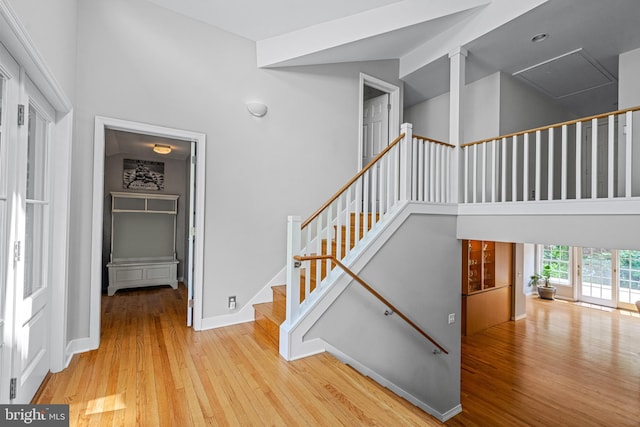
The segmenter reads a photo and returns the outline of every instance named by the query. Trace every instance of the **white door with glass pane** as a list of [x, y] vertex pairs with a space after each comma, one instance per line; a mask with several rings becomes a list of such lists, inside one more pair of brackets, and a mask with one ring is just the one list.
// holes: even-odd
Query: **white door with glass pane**
[[17, 153], [17, 101], [19, 97], [19, 86], [20, 70], [18, 65], [0, 43], [0, 340], [0, 403], [8, 403], [10, 399], [10, 383], [12, 376], [12, 355], [14, 348], [14, 285], [15, 281], [14, 242], [16, 237], [14, 224], [16, 199], [14, 192], [16, 177], [13, 172]]
[[18, 266], [16, 293], [16, 354], [13, 367], [17, 382], [15, 403], [28, 403], [38, 389], [49, 369], [48, 339], [49, 311], [48, 262], [49, 230], [49, 191], [47, 178], [49, 170], [48, 156], [51, 124], [54, 113], [53, 108], [44, 102], [41, 96], [36, 97], [37, 91], [32, 84], [26, 84], [29, 97], [27, 119], [25, 125], [27, 129], [27, 142], [20, 150], [18, 166], [22, 182], [18, 191], [21, 195], [22, 206], [20, 210], [23, 215], [18, 221], [18, 236], [22, 246]]
[[618, 307], [630, 310], [636, 310], [635, 302], [640, 300], [640, 251], [636, 250], [617, 250], [618, 267], [616, 276], [618, 283], [617, 289], [618, 291]]
[[55, 112], [25, 73], [0, 44], [0, 66], [2, 113], [0, 148], [0, 252], [3, 256], [0, 260], [1, 283], [0, 292], [0, 326], [3, 340], [0, 349], [0, 403], [29, 403], [49, 370], [50, 362], [48, 337], [50, 324], [48, 275], [49, 221], [49, 149], [50, 131]]
[[616, 258], [616, 252], [608, 249], [596, 248], [582, 248], [578, 250], [579, 254], [579, 262], [578, 269], [579, 275], [578, 288], [579, 299], [586, 302], [615, 308], [617, 305], [617, 296], [615, 272]]

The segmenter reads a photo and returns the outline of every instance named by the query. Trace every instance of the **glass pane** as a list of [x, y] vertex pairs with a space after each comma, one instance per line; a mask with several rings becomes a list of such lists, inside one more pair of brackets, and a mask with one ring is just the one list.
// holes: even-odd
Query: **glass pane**
[[551, 271], [550, 281], [554, 283], [569, 284], [570, 262], [570, 255], [569, 246], [563, 245], [543, 245], [542, 266], [550, 265]]
[[619, 301], [626, 303], [633, 304], [640, 299], [640, 251], [634, 250], [619, 250]]
[[44, 195], [46, 167], [46, 127], [46, 123], [35, 110], [31, 105], [29, 111], [28, 143], [27, 186], [27, 199], [32, 200], [44, 200]]
[[176, 210], [175, 207], [176, 201], [172, 200], [156, 199], [147, 199], [147, 209], [153, 211], [172, 212]]
[[587, 248], [583, 248], [582, 253], [582, 295], [601, 299], [612, 300], [612, 270], [611, 253], [608, 249]]
[[26, 230], [24, 254], [25, 267], [24, 298], [28, 297], [36, 291], [44, 286], [43, 281], [43, 250], [44, 246], [43, 241], [44, 219], [44, 214], [45, 206], [40, 204], [27, 203], [26, 208]]
[[145, 199], [141, 198], [114, 197], [114, 205], [113, 209], [120, 210], [134, 210], [145, 211]]

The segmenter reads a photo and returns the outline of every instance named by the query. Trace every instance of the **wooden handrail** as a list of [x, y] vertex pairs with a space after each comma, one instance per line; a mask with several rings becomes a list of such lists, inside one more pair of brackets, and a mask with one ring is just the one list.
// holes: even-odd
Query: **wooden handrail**
[[356, 281], [379, 300], [404, 320], [425, 338], [438, 348], [438, 349], [446, 354], [449, 354], [447, 350], [438, 343], [418, 326], [399, 310], [370, 286], [368, 284], [332, 255], [325, 255], [293, 256], [296, 261], [325, 260], [330, 260], [346, 272], [350, 277]]
[[403, 132], [375, 157], [359, 172], [344, 185], [326, 202], [306, 220], [301, 225], [301, 229], [303, 229], [308, 225], [326, 209], [330, 205], [359, 178], [365, 173], [382, 157], [400, 141], [404, 138], [405, 134]]
[[640, 106], [638, 106], [629, 108], [590, 116], [549, 125], [504, 135], [463, 144], [462, 143], [461, 148], [475, 145], [497, 140], [519, 136], [529, 133], [533, 133], [539, 131], [572, 125], [581, 122], [591, 121], [590, 120], [603, 118], [612, 115], [620, 115], [628, 112], [632, 112], [640, 110]]
[[454, 148], [457, 146], [448, 143], [433, 139], [433, 138], [426, 137], [414, 134], [413, 137], [422, 140], [440, 145], [446, 146], [447, 147]]

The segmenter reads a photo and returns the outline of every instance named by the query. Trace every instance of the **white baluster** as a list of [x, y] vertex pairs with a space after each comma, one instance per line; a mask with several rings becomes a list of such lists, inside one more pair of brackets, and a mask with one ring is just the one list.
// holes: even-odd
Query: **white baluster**
[[451, 154], [453, 151], [450, 147], [446, 147], [443, 149], [444, 153], [444, 163], [443, 167], [446, 168], [444, 172], [446, 177], [447, 182], [445, 183], [444, 202], [447, 203], [451, 203], [451, 184], [452, 180], [451, 175]]
[[[331, 255], [333, 254], [333, 239], [332, 226], [333, 222], [332, 211], [336, 203], [333, 203], [327, 207], [326, 212], [327, 213], [326, 220], [326, 254]], [[325, 260], [327, 276], [332, 268], [331, 260]]]
[[369, 209], [370, 201], [370, 181], [369, 170], [363, 175], [364, 185], [364, 199], [362, 210], [363, 214], [362, 218], [363, 230], [363, 236], [368, 233], [369, 225], [369, 217], [370, 207]]
[[393, 153], [393, 195], [393, 204], [395, 205], [400, 199], [400, 182], [401, 178], [400, 157], [400, 150], [398, 144], [392, 149]]
[[608, 117], [608, 198], [614, 198], [614, 139], [615, 123], [614, 121], [615, 117], [613, 114]]
[[554, 200], [553, 190], [554, 186], [554, 128], [550, 128], [548, 131], [548, 164], [547, 169], [548, 175], [547, 196], [547, 200]]
[[523, 161], [523, 201], [529, 201], [530, 199], [528, 186], [529, 176], [529, 133], [525, 133], [524, 136]]
[[497, 172], [497, 157], [496, 150], [497, 142], [498, 141], [494, 140], [490, 142], [491, 146], [491, 202], [495, 204], [496, 198], [496, 194], [497, 178], [496, 180]]
[[485, 203], [486, 199], [487, 185], [486, 187], [487, 167], [487, 144], [486, 142], [482, 144], [481, 172], [481, 199], [482, 203]]
[[[322, 234], [323, 236], [322, 218], [323, 214], [321, 212], [316, 219], [316, 237], [315, 235], [316, 243], [316, 254], [322, 254]], [[315, 263], [316, 269], [315, 274], [316, 272], [316, 287], [320, 286], [321, 280], [322, 261], [318, 260], [317, 260], [311, 262]], [[306, 287], [306, 297], [309, 297], [310, 293], [310, 289]]]
[[469, 199], [469, 153], [469, 146], [465, 147], [462, 147], [464, 159], [464, 204], [468, 203]]
[[511, 201], [516, 203], [517, 199], [517, 189], [518, 167], [518, 158], [517, 154], [518, 152], [518, 138], [514, 135], [512, 139], [512, 197]]
[[296, 216], [289, 216], [287, 228], [287, 258], [286, 277], [287, 289], [286, 312], [286, 321], [292, 323], [299, 317], [300, 309], [300, 272], [299, 268], [295, 267], [296, 263], [294, 257], [300, 255], [301, 225], [301, 218]]
[[591, 148], [592, 152], [591, 171], [591, 198], [596, 199], [598, 195], [597, 187], [598, 171], [597, 165], [598, 155], [598, 121], [595, 117], [592, 121], [592, 143]]
[[418, 187], [416, 197], [416, 201], [424, 201], [424, 190], [426, 178], [425, 157], [424, 140], [417, 140], [413, 139], [418, 143], [418, 166], [417, 177]]
[[430, 202], [438, 202], [438, 187], [442, 176], [441, 175], [442, 171], [439, 160], [439, 156], [438, 145], [428, 141], [425, 150], [428, 154], [428, 167], [429, 171], [427, 184], [425, 186], [425, 201]]
[[378, 184], [379, 192], [379, 201], [378, 208], [380, 215], [384, 214], [388, 212], [387, 203], [388, 195], [387, 191], [388, 187], [388, 172], [387, 168], [389, 153], [387, 153], [379, 161], [380, 166], [378, 174], [379, 180]]
[[362, 175], [355, 183], [356, 189], [356, 196], [354, 214], [355, 231], [353, 240], [356, 245], [360, 240], [361, 212], [363, 201], [363, 192], [364, 180]]
[[472, 146], [472, 163], [473, 167], [472, 184], [472, 202], [475, 203], [477, 202], [477, 148], [478, 144], [476, 144]]
[[507, 138], [503, 138], [501, 144], [502, 151], [501, 158], [501, 202], [506, 202], [506, 193], [507, 189], [506, 185], [507, 167]]
[[343, 243], [343, 237], [342, 222], [343, 214], [342, 201], [343, 195], [340, 195], [336, 201], [336, 235], [335, 239], [336, 243], [336, 251], [335, 255], [338, 260], [342, 260], [344, 256], [342, 249]]
[[385, 193], [385, 212], [390, 212], [392, 204], [391, 198], [393, 193], [393, 187], [391, 186], [393, 181], [393, 163], [391, 162], [393, 155], [390, 150], [385, 157], [385, 182], [387, 186]]
[[412, 138], [411, 145], [411, 200], [417, 200], [417, 185], [418, 175], [417, 171], [418, 157], [417, 149], [418, 145], [418, 141], [416, 138]]
[[625, 125], [626, 137], [626, 142], [625, 146], [626, 150], [626, 154], [625, 177], [625, 196], [629, 199], [632, 195], [632, 152], [633, 130], [633, 112], [627, 112], [626, 115]]
[[575, 159], [576, 165], [575, 169], [576, 177], [575, 182], [576, 180], [576, 195], [575, 197], [577, 201], [582, 198], [582, 184], [581, 186], [582, 178], [581, 162], [582, 152], [582, 122], [578, 122], [576, 125], [576, 154]]
[[370, 211], [371, 215], [370, 216], [370, 228], [373, 228], [376, 222], [376, 217], [378, 197], [378, 166], [376, 165], [370, 169], [371, 183], [371, 192], [370, 190], [371, 198], [370, 204], [371, 208]]
[[444, 164], [445, 151], [443, 145], [431, 143], [429, 149], [431, 152], [432, 161], [434, 165], [433, 167], [434, 171], [432, 176], [433, 186], [435, 189], [435, 193], [430, 201], [434, 201], [438, 203], [442, 203], [444, 191], [443, 186], [445, 182], [447, 171]]
[[536, 134], [535, 157], [535, 200], [538, 201], [540, 200], [541, 186], [541, 130], [537, 130], [535, 136]]
[[346, 194], [345, 224], [346, 225], [345, 232], [345, 257], [350, 253], [351, 247], [351, 238], [352, 240], [351, 231], [351, 207], [353, 206], [352, 201], [352, 191], [353, 185], [347, 189]]
[[567, 125], [562, 125], [562, 139], [561, 170], [561, 199], [566, 201], [567, 195], [567, 171], [568, 167], [567, 163], [568, 153], [567, 155], [568, 137], [568, 132]]

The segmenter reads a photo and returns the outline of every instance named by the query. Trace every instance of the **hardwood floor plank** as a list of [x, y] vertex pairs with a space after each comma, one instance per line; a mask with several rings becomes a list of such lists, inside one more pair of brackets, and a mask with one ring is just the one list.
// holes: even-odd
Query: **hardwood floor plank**
[[[71, 426], [260, 426], [264, 425], [335, 426], [339, 425], [434, 426], [443, 424], [326, 353], [292, 362], [285, 362], [266, 333], [251, 323], [195, 333], [185, 326], [186, 291], [160, 287], [118, 292], [114, 297], [103, 297], [102, 336], [100, 349], [75, 356], [66, 370], [52, 375], [33, 403], [69, 403]], [[640, 416], [640, 315], [618, 311], [607, 312], [560, 301], [546, 302], [532, 298], [527, 300], [528, 318], [515, 322], [508, 322], [462, 339], [461, 396], [463, 412], [446, 423], [451, 426], [639, 426]]]

